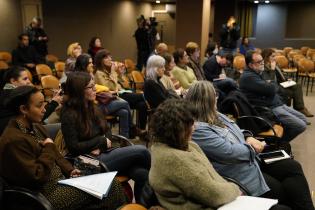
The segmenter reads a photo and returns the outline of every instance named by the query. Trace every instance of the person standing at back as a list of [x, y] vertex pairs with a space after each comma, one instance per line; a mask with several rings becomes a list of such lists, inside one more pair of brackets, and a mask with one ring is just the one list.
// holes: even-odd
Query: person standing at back
[[240, 37], [240, 28], [236, 23], [236, 21], [234, 17], [232, 15], [228, 20], [226, 24], [223, 24], [220, 34], [220, 46], [221, 46], [223, 51], [229, 53], [231, 53], [236, 54], [237, 42]]

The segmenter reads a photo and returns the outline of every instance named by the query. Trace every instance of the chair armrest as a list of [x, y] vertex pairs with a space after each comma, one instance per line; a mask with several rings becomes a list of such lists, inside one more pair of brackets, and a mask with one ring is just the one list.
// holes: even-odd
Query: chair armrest
[[245, 196], [246, 195], [250, 195], [250, 194], [247, 188], [239, 182], [236, 180], [230, 177], [224, 176], [222, 176], [226, 181], [231, 182], [237, 185], [238, 185], [238, 186]]
[[35, 209], [46, 210], [53, 210], [53, 208], [50, 203], [45, 196], [44, 197], [41, 193], [32, 191], [25, 188], [19, 187], [6, 187], [8, 188], [4, 190], [4, 194], [3, 203], [5, 207], [14, 206], [16, 206], [16, 202], [20, 205], [24, 203], [24, 204], [28, 206], [29, 205]]
[[[267, 121], [263, 118], [262, 117], [254, 116], [242, 116], [238, 118], [236, 122], [237, 122], [237, 124], [241, 123], [241, 121], [244, 121], [248, 119], [254, 119], [258, 121], [261, 121], [262, 122], [272, 130], [274, 135], [276, 136], [277, 135], [272, 125]], [[241, 128], [244, 129], [250, 130], [250, 128]]]
[[120, 147], [130, 146], [134, 145], [130, 140], [123, 136], [116, 134], [112, 134], [111, 139], [112, 142], [116, 142], [119, 143]]

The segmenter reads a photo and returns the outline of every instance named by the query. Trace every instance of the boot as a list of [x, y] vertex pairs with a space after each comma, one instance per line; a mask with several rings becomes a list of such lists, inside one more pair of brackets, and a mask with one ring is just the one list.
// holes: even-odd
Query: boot
[[305, 115], [307, 117], [314, 117], [314, 115], [309, 112], [307, 108], [304, 107], [303, 109], [299, 110], [298, 111]]

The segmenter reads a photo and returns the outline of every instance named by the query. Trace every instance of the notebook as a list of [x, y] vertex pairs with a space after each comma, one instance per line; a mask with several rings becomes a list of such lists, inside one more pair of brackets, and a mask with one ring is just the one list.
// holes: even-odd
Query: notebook
[[85, 176], [74, 178], [67, 179], [58, 181], [59, 184], [63, 184], [71, 186], [79, 189], [91, 195], [100, 199], [102, 199], [107, 196], [113, 180], [117, 173], [117, 171], [113, 171], [115, 172], [109, 172], [96, 174]]
[[247, 196], [239, 196], [233, 201], [217, 209], [220, 210], [254, 210], [252, 209], [259, 210], [269, 210], [270, 208], [278, 203], [278, 200], [274, 199], [270, 199], [257, 197]]
[[292, 80], [287, 80], [289, 81], [286, 81], [279, 84], [284, 88], [286, 88], [296, 85], [296, 82]]

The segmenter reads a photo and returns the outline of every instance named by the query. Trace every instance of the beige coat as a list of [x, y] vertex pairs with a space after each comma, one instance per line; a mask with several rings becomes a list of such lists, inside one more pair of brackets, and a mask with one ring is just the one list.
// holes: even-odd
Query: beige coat
[[155, 143], [152, 147], [152, 162], [149, 177], [149, 181], [154, 190], [161, 205], [170, 210], [196, 210], [205, 209], [210, 210], [215, 209], [222, 205], [233, 201], [240, 193], [238, 186], [225, 180], [215, 171], [213, 167], [197, 144], [190, 142], [188, 151], [184, 151], [172, 148], [162, 143]]

